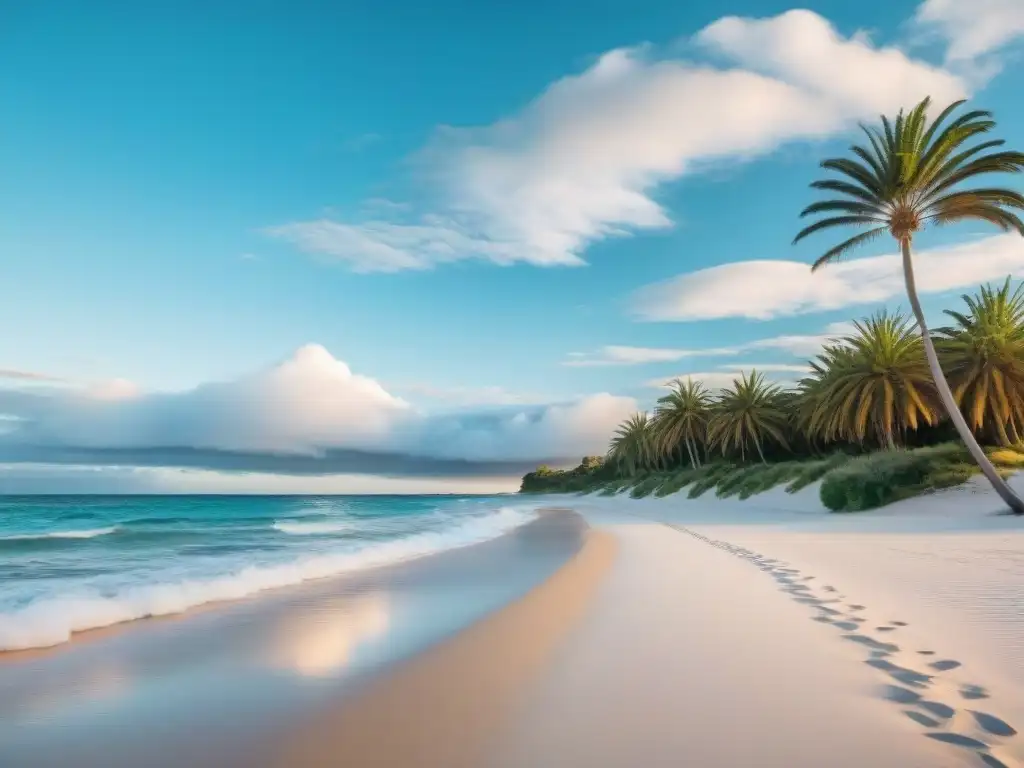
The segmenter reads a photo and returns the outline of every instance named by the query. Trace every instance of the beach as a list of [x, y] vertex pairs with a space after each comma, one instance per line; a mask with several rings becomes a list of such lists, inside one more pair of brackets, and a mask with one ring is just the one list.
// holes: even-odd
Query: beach
[[[772, 491], [749, 500], [556, 497], [536, 501], [547, 509], [538, 519], [485, 543], [340, 580], [326, 579], [171, 618], [131, 624], [50, 649], [1, 656], [0, 764], [6, 765], [482, 766], [486, 768], [606, 766], [1014, 766], [1024, 764], [1019, 728], [1024, 719], [1021, 624], [1024, 619], [1024, 532], [1018, 520], [992, 514], [998, 505], [976, 484], [860, 515], [827, 515], [816, 507], [813, 486], [794, 496]], [[467, 610], [469, 595], [489, 594]]]

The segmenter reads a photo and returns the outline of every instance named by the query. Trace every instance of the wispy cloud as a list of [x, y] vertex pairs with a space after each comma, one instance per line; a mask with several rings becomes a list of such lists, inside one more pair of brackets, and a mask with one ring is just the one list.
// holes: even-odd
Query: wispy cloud
[[809, 357], [819, 352], [822, 346], [835, 338], [849, 334], [853, 329], [852, 323], [830, 323], [821, 333], [804, 335], [783, 335], [756, 340], [726, 347], [684, 349], [631, 347], [627, 346], [606, 346], [594, 352], [572, 352], [561, 364], [568, 367], [588, 367], [629, 366], [671, 362], [692, 358], [735, 356], [759, 350], [776, 350], [803, 357]]
[[30, 382], [59, 383], [66, 383], [65, 379], [37, 372], [31, 371], [11, 369], [0, 369], [0, 379], [5, 379]]
[[426, 181], [440, 197], [431, 208], [409, 213], [402, 221], [323, 219], [293, 222], [270, 228], [267, 233], [293, 242], [302, 250], [344, 263], [358, 272], [422, 269], [461, 259], [481, 259], [504, 265], [521, 262], [542, 266], [578, 266], [589, 243], [673, 225], [671, 216], [654, 198], [659, 186], [693, 171], [703, 160], [758, 157], [787, 142], [825, 137], [845, 130], [858, 120], [893, 111], [928, 94], [943, 102], [965, 95], [969, 86], [955, 74], [910, 57], [896, 48], [873, 45], [863, 34], [843, 38], [827, 20], [810, 11], [796, 10], [765, 19], [729, 17], [716, 21], [693, 37], [694, 49], [725, 63], [719, 66], [660, 56], [649, 45], [608, 51], [589, 70], [557, 80], [521, 111], [483, 128], [442, 128], [417, 159]]
[[561, 364], [568, 367], [590, 367], [627, 366], [678, 361], [685, 358], [701, 356], [732, 355], [738, 352], [738, 348], [697, 349], [649, 348], [625, 346], [606, 346], [595, 352], [572, 352]]
[[752, 363], [737, 367], [723, 366], [717, 369], [682, 373], [674, 376], [656, 378], [646, 382], [646, 386], [652, 388], [662, 388], [670, 386], [677, 380], [685, 381], [689, 379], [703, 383], [709, 390], [721, 389], [729, 386], [743, 375], [756, 370], [775, 383], [786, 384], [794, 382], [803, 376], [811, 369], [806, 365], [767, 363]]
[[[635, 293], [631, 301], [632, 312], [638, 319], [650, 321], [686, 321], [736, 317], [759, 319], [826, 311], [852, 306], [883, 303], [905, 292], [900, 255], [891, 254], [839, 263], [813, 273], [807, 264], [793, 261], [773, 260], [736, 262], [684, 274], [666, 281], [648, 286]], [[1024, 239], [1015, 234], [993, 236], [954, 246], [930, 249], [917, 254], [917, 260], [928, 267], [920, 269], [917, 278], [919, 292], [936, 293], [1003, 279], [1007, 276], [1024, 277]]]

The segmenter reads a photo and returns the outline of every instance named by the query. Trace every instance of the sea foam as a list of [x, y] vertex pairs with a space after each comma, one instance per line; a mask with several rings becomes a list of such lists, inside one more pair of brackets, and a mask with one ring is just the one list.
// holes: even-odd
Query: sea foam
[[64, 531], [43, 532], [31, 534], [21, 534], [4, 536], [0, 536], [0, 541], [38, 540], [41, 539], [87, 539], [109, 534], [113, 533], [117, 530], [116, 526], [102, 528]]
[[318, 535], [343, 532], [353, 530], [355, 524], [350, 520], [326, 521], [296, 521], [275, 521], [271, 528], [283, 533], [293, 535]]
[[111, 594], [100, 594], [83, 587], [63, 595], [43, 597], [6, 613], [0, 613], [0, 651], [57, 645], [70, 639], [72, 633], [147, 617], [174, 614], [207, 603], [242, 598], [264, 590], [297, 584], [309, 580], [386, 565], [483, 542], [508, 532], [536, 518], [536, 509], [528, 507], [503, 507], [489, 514], [463, 520], [443, 530], [419, 533], [385, 542], [369, 543], [361, 549], [303, 556], [286, 564], [242, 567], [233, 572], [209, 578], [191, 578], [173, 582], [126, 586]]

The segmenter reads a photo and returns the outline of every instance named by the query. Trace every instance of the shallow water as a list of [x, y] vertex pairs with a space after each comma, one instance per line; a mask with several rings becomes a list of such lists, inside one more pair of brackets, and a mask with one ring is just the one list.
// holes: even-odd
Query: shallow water
[[43, 647], [67, 641], [73, 632], [145, 617], [172, 614], [210, 602], [240, 598], [268, 589], [396, 562], [485, 541], [517, 527], [535, 516], [534, 508], [510, 497], [373, 496], [355, 497], [119, 497], [0, 497], [0, 650]]

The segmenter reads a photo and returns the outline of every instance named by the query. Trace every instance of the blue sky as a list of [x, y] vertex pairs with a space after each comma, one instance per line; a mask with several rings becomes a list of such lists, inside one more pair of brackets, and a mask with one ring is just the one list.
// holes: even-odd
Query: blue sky
[[[800, 13], [784, 2], [591, 2], [337, 4], [323, 2], [226, 4], [22, 3], [6, 7], [0, 88], [0, 248], [9, 279], [0, 311], [0, 366], [6, 395], [66, 400], [103, 394], [107, 421], [141, 404], [275, 371], [282, 361], [300, 359], [327, 377], [340, 375], [321, 354], [292, 356], [314, 343], [432, 423], [455, 410], [464, 424], [516, 419], [545, 424], [547, 406], [582, 407], [592, 425], [564, 445], [585, 450], [625, 410], [650, 404], [660, 378], [761, 365], [782, 380], [793, 377], [817, 335], [900, 298], [884, 258], [803, 288], [765, 260], [808, 263], [828, 245], [827, 237], [790, 247], [820, 158], [844, 151], [856, 122], [931, 94], [942, 102], [963, 95], [996, 112], [1002, 137], [1024, 146], [1024, 107], [1019, 98], [1024, 12], [1016, 0], [974, 2], [970, 18], [956, 0], [884, 3], [812, 2]], [[977, 227], [925, 236], [921, 250], [959, 246], [927, 288], [926, 309], [934, 313], [976, 282], [1024, 269], [1022, 246]], [[90, 438], [92, 449], [292, 450], [262, 437], [253, 444], [134, 428], [133, 437]], [[410, 450], [378, 435], [372, 447], [319, 433], [299, 440], [307, 449]], [[547, 430], [493, 461], [546, 459]], [[263, 404], [324, 402], [302, 387]], [[52, 424], [45, 433], [64, 448], [82, 447]], [[610, 393], [605, 410], [586, 412], [588, 396]], [[330, 422], [339, 434], [360, 430], [344, 419]], [[113, 391], [131, 393], [123, 407], [110, 404]], [[885, 242], [863, 256], [891, 253]], [[702, 271], [746, 261], [730, 271]]]

